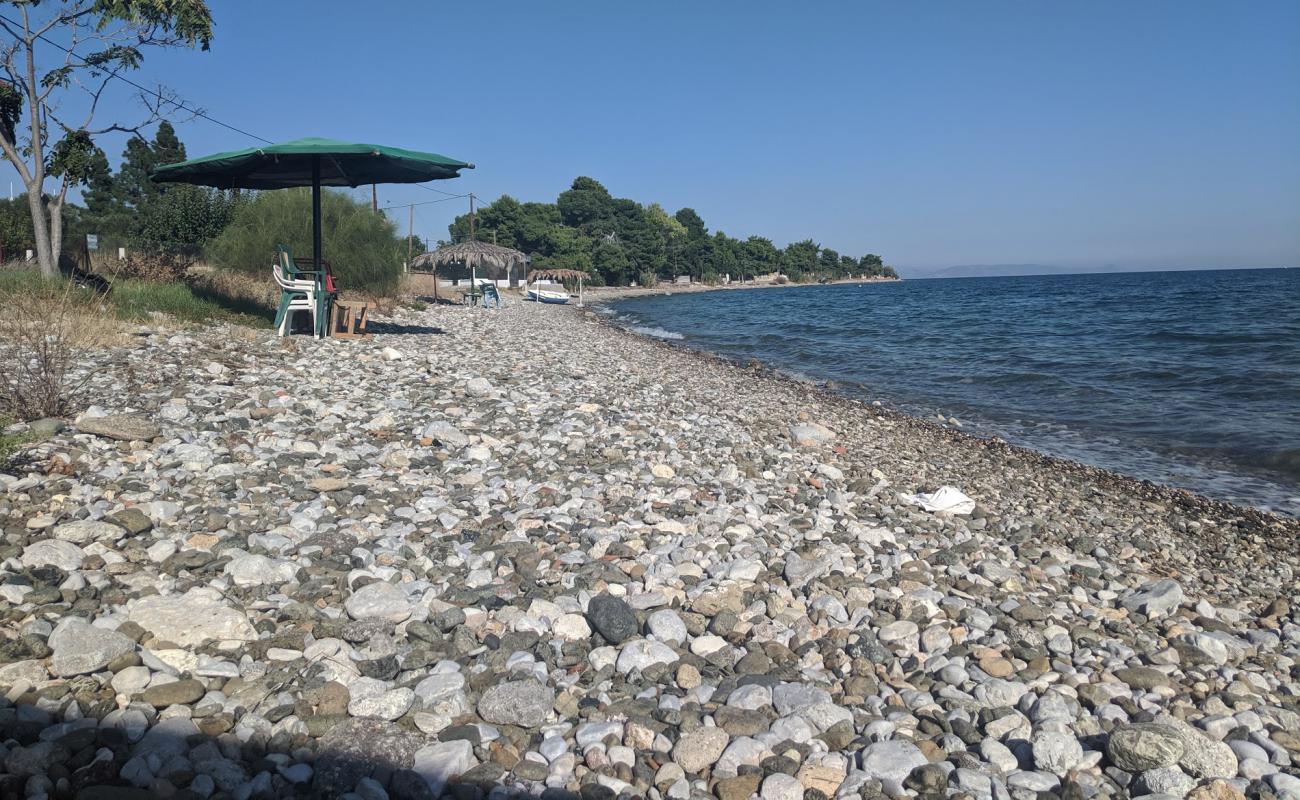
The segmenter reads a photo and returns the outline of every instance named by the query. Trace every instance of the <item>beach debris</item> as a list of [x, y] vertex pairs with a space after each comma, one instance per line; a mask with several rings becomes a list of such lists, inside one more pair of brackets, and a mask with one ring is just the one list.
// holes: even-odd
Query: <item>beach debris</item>
[[933, 492], [912, 494], [903, 496], [904, 501], [919, 506], [928, 512], [946, 512], [958, 515], [967, 515], [973, 512], [975, 508], [975, 501], [955, 487], [945, 485]]

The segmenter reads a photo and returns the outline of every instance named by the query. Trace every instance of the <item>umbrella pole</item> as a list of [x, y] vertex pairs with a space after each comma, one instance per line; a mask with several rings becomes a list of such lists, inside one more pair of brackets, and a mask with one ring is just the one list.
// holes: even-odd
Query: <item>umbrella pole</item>
[[312, 202], [313, 224], [313, 248], [314, 268], [318, 273], [321, 271], [322, 255], [321, 184], [320, 156], [312, 156]]
[[329, 317], [329, 299], [325, 296], [326, 286], [322, 269], [321, 174], [319, 156], [312, 156], [312, 204], [313, 226], [313, 264], [315, 272], [314, 279], [317, 285], [317, 327], [316, 334], [318, 338], [326, 328], [320, 316]]

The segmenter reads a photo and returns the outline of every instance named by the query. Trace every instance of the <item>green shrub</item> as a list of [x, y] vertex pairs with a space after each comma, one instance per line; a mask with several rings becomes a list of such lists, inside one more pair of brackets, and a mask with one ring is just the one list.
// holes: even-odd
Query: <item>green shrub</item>
[[[330, 262], [337, 282], [343, 290], [386, 293], [396, 289], [403, 272], [402, 261], [405, 250], [394, 225], [383, 215], [374, 213], [368, 204], [355, 201], [341, 193], [326, 191], [322, 195], [323, 258]], [[310, 191], [293, 189], [263, 192], [238, 208], [233, 221], [207, 248], [207, 258], [219, 267], [267, 277], [269, 281], [277, 245], [286, 244], [298, 258], [312, 255], [312, 220]]]

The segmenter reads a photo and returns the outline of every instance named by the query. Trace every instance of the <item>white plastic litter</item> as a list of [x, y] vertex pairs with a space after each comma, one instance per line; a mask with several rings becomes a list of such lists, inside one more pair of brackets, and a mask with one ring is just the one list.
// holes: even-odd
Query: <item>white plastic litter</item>
[[947, 512], [960, 515], [964, 515], [973, 512], [976, 502], [958, 489], [950, 486], [943, 486], [932, 493], [921, 493], [904, 496], [904, 501], [917, 505], [930, 512]]

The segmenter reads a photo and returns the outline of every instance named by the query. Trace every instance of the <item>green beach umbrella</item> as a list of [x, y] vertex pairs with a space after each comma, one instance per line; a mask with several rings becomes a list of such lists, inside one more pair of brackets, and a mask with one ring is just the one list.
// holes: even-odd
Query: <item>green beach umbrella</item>
[[313, 209], [313, 264], [319, 273], [321, 266], [321, 218], [320, 191], [322, 186], [357, 186], [379, 183], [414, 183], [459, 177], [459, 169], [473, 169], [473, 164], [436, 154], [386, 146], [321, 138], [305, 138], [292, 141], [215, 154], [157, 167], [150, 172], [153, 181], [187, 183], [224, 189], [234, 188], [260, 190], [311, 186]]

